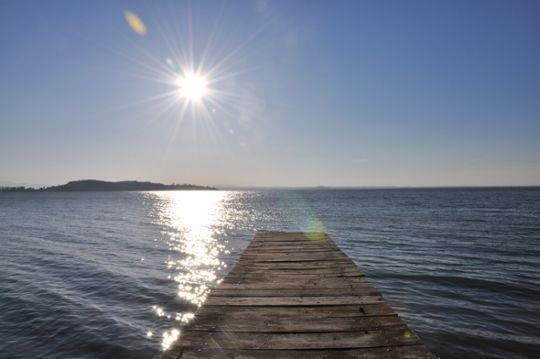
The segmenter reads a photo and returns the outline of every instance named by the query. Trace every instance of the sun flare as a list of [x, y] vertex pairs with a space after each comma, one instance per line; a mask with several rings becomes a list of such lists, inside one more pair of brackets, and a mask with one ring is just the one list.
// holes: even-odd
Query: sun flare
[[[204, 131], [205, 135], [225, 137], [238, 135], [234, 127], [248, 124], [253, 116], [264, 108], [264, 103], [256, 97], [252, 91], [245, 91], [246, 86], [242, 81], [248, 73], [256, 70], [259, 66], [242, 68], [240, 60], [251, 42], [259, 35], [259, 29], [234, 47], [214, 48], [220, 32], [216, 23], [211, 33], [207, 33], [207, 44], [194, 42], [190, 11], [185, 21], [172, 21], [173, 24], [180, 24], [180, 28], [156, 25], [155, 35], [159, 34], [163, 40], [160, 45], [164, 48], [160, 57], [156, 57], [145, 46], [137, 44], [138, 56], [133, 57], [128, 54], [118, 53], [134, 67], [134, 76], [156, 82], [163, 86], [163, 90], [126, 106], [146, 105], [148, 113], [141, 113], [141, 117], [147, 116], [153, 121], [160, 119], [170, 119], [172, 125], [168, 147], [180, 132], [186, 121], [195, 124], [194, 131]], [[149, 29], [141, 17], [132, 12], [126, 11], [124, 17], [132, 31], [141, 36], [147, 35]]]
[[205, 76], [204, 76], [191, 72], [179, 77], [176, 82], [180, 96], [194, 102], [202, 100], [209, 91], [208, 86], [208, 82]]

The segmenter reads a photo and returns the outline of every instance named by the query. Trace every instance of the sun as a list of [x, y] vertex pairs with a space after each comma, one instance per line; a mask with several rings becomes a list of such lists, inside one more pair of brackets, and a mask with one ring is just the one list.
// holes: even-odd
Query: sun
[[196, 102], [200, 101], [208, 94], [209, 90], [208, 86], [208, 82], [205, 76], [191, 72], [189, 72], [177, 78], [176, 83], [180, 96], [192, 102]]

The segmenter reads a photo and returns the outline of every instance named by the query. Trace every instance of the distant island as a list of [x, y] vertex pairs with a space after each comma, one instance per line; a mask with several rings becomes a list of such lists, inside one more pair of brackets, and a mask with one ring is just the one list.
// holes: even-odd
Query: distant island
[[133, 181], [125, 181], [113, 182], [97, 180], [78, 180], [76, 181], [71, 181], [62, 185], [39, 188], [34, 188], [21, 186], [17, 187], [0, 187], [0, 192], [62, 192], [85, 191], [155, 191], [178, 190], [218, 190], [213, 187], [201, 186], [189, 184], [172, 184], [168, 185], [160, 183]]

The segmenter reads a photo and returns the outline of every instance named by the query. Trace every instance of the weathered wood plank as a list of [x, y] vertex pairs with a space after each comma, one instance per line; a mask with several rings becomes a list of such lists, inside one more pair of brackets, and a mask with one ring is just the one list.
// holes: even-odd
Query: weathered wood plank
[[224, 278], [220, 286], [230, 284], [251, 284], [264, 286], [271, 285], [277, 288], [274, 284], [283, 284], [284, 288], [289, 286], [316, 287], [324, 284], [328, 284], [328, 288], [335, 288], [347, 287], [354, 284], [368, 283], [369, 281], [365, 276], [352, 274], [337, 274], [315, 275], [304, 274], [302, 275], [278, 275], [272, 276], [269, 274], [256, 274], [243, 276], [239, 274]]
[[354, 268], [347, 267], [321, 268], [314, 268], [292, 269], [268, 268], [256, 268], [249, 266], [243, 267], [239, 266], [230, 271], [228, 275], [234, 276], [239, 275], [250, 274], [254, 275], [257, 274], [272, 275], [270, 276], [279, 275], [294, 275], [292, 276], [301, 275], [320, 275], [343, 274], [354, 274], [358, 275], [358, 270]]
[[313, 248], [311, 249], [320, 248], [330, 248], [334, 249], [339, 248], [336, 244], [330, 241], [309, 242], [305, 242], [299, 243], [298, 241], [294, 243], [288, 242], [252, 242], [246, 249], [247, 251], [252, 250], [269, 248], [272, 249], [294, 249], [292, 248], [300, 249]]
[[397, 315], [383, 316], [371, 316], [339, 318], [341, 317], [303, 318], [298, 321], [298, 317], [267, 315], [263, 316], [250, 314], [249, 318], [240, 318], [229, 315], [217, 316], [198, 316], [192, 324], [187, 326], [184, 330], [214, 331], [239, 332], [254, 332], [277, 333], [281, 332], [288, 333], [299, 332], [303, 333], [310, 332], [328, 332], [363, 331], [378, 330], [384, 327], [391, 327], [402, 326], [403, 323]]
[[294, 246], [282, 244], [280, 245], [262, 245], [250, 246], [245, 249], [247, 253], [256, 251], [265, 250], [292, 250], [296, 249], [304, 251], [305, 250], [340, 250], [337, 246], [330, 243], [320, 244], [314, 244], [294, 245]]
[[332, 260], [338, 258], [347, 258], [344, 253], [338, 250], [334, 249], [318, 249], [296, 250], [290, 250], [268, 249], [261, 249], [256, 251], [246, 253], [244, 258], [246, 259], [257, 258], [263, 258], [267, 256], [274, 256], [278, 255], [281, 257], [285, 257], [288, 259], [297, 255], [302, 257], [311, 256], [328, 256], [325, 260]]
[[250, 255], [266, 253], [299, 253], [328, 252], [340, 252], [339, 248], [327, 246], [323, 247], [319, 246], [311, 246], [309, 247], [305, 246], [297, 247], [282, 246], [278, 247], [268, 247], [248, 248], [243, 252], [247, 255]]
[[307, 253], [292, 253], [288, 255], [286, 254], [279, 254], [275, 255], [269, 254], [263, 254], [259, 255], [247, 256], [243, 258], [246, 263], [256, 262], [265, 263], [274, 263], [279, 262], [283, 263], [288, 262], [317, 262], [325, 260], [328, 261], [333, 261], [347, 263], [351, 263], [350, 259], [345, 256], [346, 255], [329, 253], [330, 254], [315, 253], [311, 254]]
[[321, 260], [321, 261], [299, 262], [292, 261], [278, 262], [245, 261], [239, 262], [234, 267], [270, 268], [295, 268], [299, 269], [312, 268], [343, 267], [345, 266], [350, 267], [357, 269], [357, 267], [352, 261], [346, 260], [339, 260], [341, 261], [333, 260]]
[[361, 288], [345, 288], [338, 290], [331, 288], [297, 288], [281, 289], [277, 290], [273, 289], [241, 289], [237, 288], [233, 289], [228, 289], [216, 288], [211, 291], [210, 296], [243, 297], [290, 297], [294, 296], [299, 297], [337, 296], [351, 296], [374, 295], [378, 295], [379, 293], [374, 287], [369, 284]]
[[219, 348], [228, 349], [319, 349], [346, 348], [365, 348], [403, 345], [420, 344], [419, 339], [408, 330], [406, 326], [401, 326], [369, 331], [355, 332], [325, 332], [303, 333], [266, 333], [211, 331], [184, 331], [182, 335], [182, 342], [187, 347]]
[[[242, 262], [237, 265], [240, 266], [248, 266], [273, 267], [283, 265], [296, 265], [298, 267], [307, 267], [322, 266], [332, 264], [340, 266], [348, 264], [348, 265], [353, 266], [358, 270], [354, 263], [347, 258], [339, 256], [331, 255], [323, 259], [319, 258], [312, 258], [315, 257], [321, 257], [325, 255], [317, 251], [317, 253], [308, 255], [304, 254], [295, 256], [283, 257], [283, 253], [278, 256], [274, 256], [270, 254], [264, 254], [262, 258], [258, 259], [257, 256], [246, 256]], [[271, 260], [266, 260], [265, 256], [273, 259]]]
[[[292, 237], [270, 238], [264, 238], [260, 237], [253, 243], [263, 243], [261, 242], [268, 243], [290, 243], [294, 242], [295, 244], [314, 243], [328, 243], [329, 241], [328, 239], [324, 238], [311, 240], [311, 239], [304, 237]], [[258, 237], [261, 234], [257, 234]]]
[[318, 306], [282, 306], [266, 307], [262, 306], [258, 307], [210, 306], [203, 306], [197, 311], [197, 316], [221, 316], [228, 315], [239, 318], [248, 318], [250, 315], [262, 317], [278, 317], [293, 318], [312, 319], [329, 317], [336, 318], [342, 318], [370, 316], [383, 316], [396, 314], [390, 306], [384, 302], [375, 304], [353, 305], [331, 306], [324, 307]]
[[301, 240], [310, 241], [326, 241], [330, 239], [327, 234], [323, 232], [308, 232], [310, 233], [302, 232], [257, 232], [256, 236], [252, 242], [257, 242], [266, 241], [264, 242], [273, 241], [303, 241]]
[[328, 262], [324, 263], [318, 262], [320, 264], [313, 264], [313, 262], [304, 263], [292, 262], [263, 263], [257, 264], [255, 261], [250, 263], [241, 263], [235, 266], [234, 269], [239, 269], [278, 270], [299, 270], [322, 269], [340, 269], [344, 268], [351, 269], [358, 271], [358, 269], [354, 264], [345, 262], [341, 263]]
[[234, 273], [230, 274], [222, 281], [228, 283], [238, 283], [261, 282], [275, 283], [278, 282], [295, 282], [301, 284], [307, 282], [318, 282], [324, 279], [329, 280], [336, 280], [340, 278], [352, 278], [357, 279], [362, 282], [366, 282], [367, 280], [362, 274], [356, 273], [336, 273], [320, 274], [298, 273], [297, 274], [287, 273], [274, 274], [266, 272], [258, 272], [256, 273], [242, 273], [238, 274]]
[[254, 238], [237, 263], [219, 285], [210, 292], [205, 303], [197, 312], [193, 321], [184, 328], [179, 342], [166, 356], [177, 358], [299, 358], [311, 357], [328, 358], [398, 358], [433, 358], [431, 354], [384, 300], [350, 258], [345, 255], [325, 233], [309, 233], [259, 232]]
[[303, 306], [307, 305], [314, 306], [321, 305], [325, 306], [334, 305], [374, 304], [382, 301], [382, 297], [378, 296], [354, 296], [310, 297], [220, 297], [208, 296], [205, 305], [218, 305], [241, 306], [291, 306], [298, 305]]
[[285, 281], [271, 282], [246, 281], [242, 281], [238, 279], [234, 281], [223, 281], [218, 288], [223, 289], [271, 289], [276, 290], [301, 288], [306, 289], [313, 288], [317, 288], [323, 285], [326, 288], [338, 290], [341, 289], [360, 288], [365, 285], [371, 285], [368, 281], [366, 277], [357, 277], [355, 278], [330, 278], [332, 279], [324, 278], [314, 279], [308, 280], [304, 280], [301, 278], [295, 281], [291, 280], [286, 282]]
[[427, 349], [424, 345], [410, 345], [406, 346], [351, 349], [313, 350], [235, 350], [213, 349], [186, 349], [182, 354], [182, 359], [197, 359], [201, 358], [216, 359], [230, 358], [243, 359], [297, 359], [314, 358], [337, 359], [393, 359], [397, 358], [408, 359], [421, 359], [436, 358]]
[[328, 262], [341, 263], [354, 263], [350, 259], [346, 257], [340, 258], [311, 258], [307, 258], [297, 259], [272, 259], [268, 260], [264, 259], [248, 259], [244, 258], [242, 263], [247, 263], [245, 264], [254, 263], [268, 264], [287, 263], [301, 263], [312, 264], [307, 262], [313, 262], [318, 263], [324, 261]]

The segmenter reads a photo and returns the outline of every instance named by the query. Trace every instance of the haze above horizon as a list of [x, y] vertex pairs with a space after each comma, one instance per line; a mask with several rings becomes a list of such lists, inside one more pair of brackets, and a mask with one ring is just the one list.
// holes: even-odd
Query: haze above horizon
[[540, 185], [540, 3], [536, 1], [335, 1], [275, 1], [256, 0], [227, 2], [120, 1], [112, 2], [32, 1], [0, 2], [0, 76], [0, 181], [52, 185], [83, 178], [219, 185], [258, 186], [339, 186], [343, 187]]

